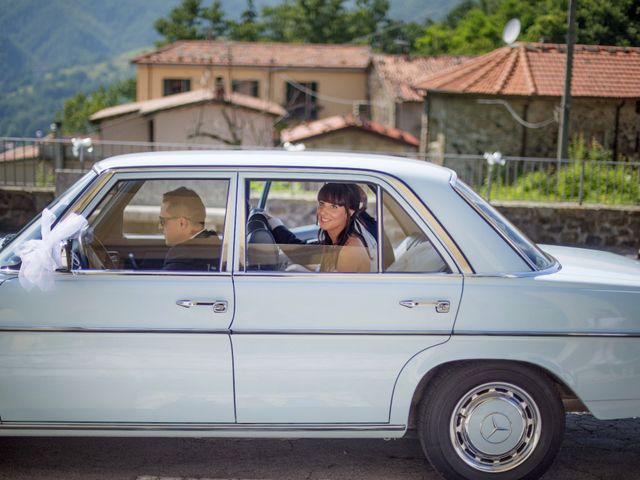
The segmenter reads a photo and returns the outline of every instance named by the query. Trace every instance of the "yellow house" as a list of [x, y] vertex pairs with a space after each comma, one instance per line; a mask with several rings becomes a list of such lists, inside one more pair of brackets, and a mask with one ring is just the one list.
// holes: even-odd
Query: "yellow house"
[[314, 120], [350, 112], [368, 102], [368, 70], [372, 56], [369, 46], [344, 45], [264, 43], [220, 41], [180, 41], [137, 57], [132, 61], [137, 67], [137, 102], [144, 101], [193, 90], [208, 89], [221, 96], [233, 92], [251, 96], [281, 105], [288, 111], [287, 121]]

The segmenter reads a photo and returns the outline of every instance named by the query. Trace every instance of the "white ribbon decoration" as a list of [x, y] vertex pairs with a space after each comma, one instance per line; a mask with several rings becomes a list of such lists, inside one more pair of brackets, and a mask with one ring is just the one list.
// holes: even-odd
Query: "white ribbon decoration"
[[52, 212], [45, 208], [42, 213], [41, 220], [41, 240], [29, 240], [16, 247], [16, 253], [22, 260], [19, 276], [21, 286], [29, 292], [35, 285], [43, 291], [52, 290], [54, 286], [53, 277], [53, 272], [62, 266], [60, 247], [61, 242], [77, 235], [87, 224], [87, 220], [80, 215], [72, 214], [60, 223], [52, 230], [51, 226], [56, 218]]

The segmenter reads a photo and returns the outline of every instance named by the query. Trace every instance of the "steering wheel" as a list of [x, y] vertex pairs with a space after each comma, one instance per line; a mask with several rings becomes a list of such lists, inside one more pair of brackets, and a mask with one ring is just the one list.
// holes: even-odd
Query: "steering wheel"
[[87, 226], [80, 233], [78, 240], [78, 257], [81, 269], [98, 269], [96, 270], [112, 269], [116, 267], [107, 250], [103, 243], [95, 236], [92, 228]]

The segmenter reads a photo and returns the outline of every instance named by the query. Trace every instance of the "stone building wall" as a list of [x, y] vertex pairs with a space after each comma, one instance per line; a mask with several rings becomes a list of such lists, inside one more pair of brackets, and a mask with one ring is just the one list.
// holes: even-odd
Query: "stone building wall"
[[[522, 118], [531, 123], [540, 123], [554, 117], [554, 109], [560, 105], [560, 98], [503, 97], [447, 94], [430, 92], [428, 102], [429, 106], [427, 132], [427, 142], [434, 142], [440, 137], [444, 143], [444, 152], [458, 154], [481, 154], [485, 152], [501, 151], [504, 155], [531, 157], [556, 157], [558, 125], [555, 121], [542, 128], [525, 128], [515, 120], [504, 105], [478, 103], [482, 99], [507, 101], [514, 111]], [[618, 153], [631, 160], [640, 160], [640, 102], [636, 99], [595, 99], [573, 98], [570, 122], [570, 138], [582, 132], [587, 142], [593, 137], [606, 148], [613, 150], [615, 146], [615, 125], [617, 114], [619, 119], [617, 142]]]
[[371, 100], [371, 119], [388, 127], [395, 127], [395, 98], [388, 90], [384, 81], [380, 76], [378, 71], [374, 68], [370, 68], [368, 76], [368, 85], [369, 97]]

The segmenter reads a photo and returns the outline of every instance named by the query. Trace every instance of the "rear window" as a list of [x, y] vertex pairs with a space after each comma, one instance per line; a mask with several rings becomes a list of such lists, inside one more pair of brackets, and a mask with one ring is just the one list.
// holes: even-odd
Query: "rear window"
[[529, 264], [539, 270], [551, 267], [554, 263], [553, 259], [547, 255], [513, 225], [499, 212], [482, 198], [466, 184], [458, 179], [455, 184], [454, 188], [472, 207], [476, 209], [491, 226], [498, 231]]

